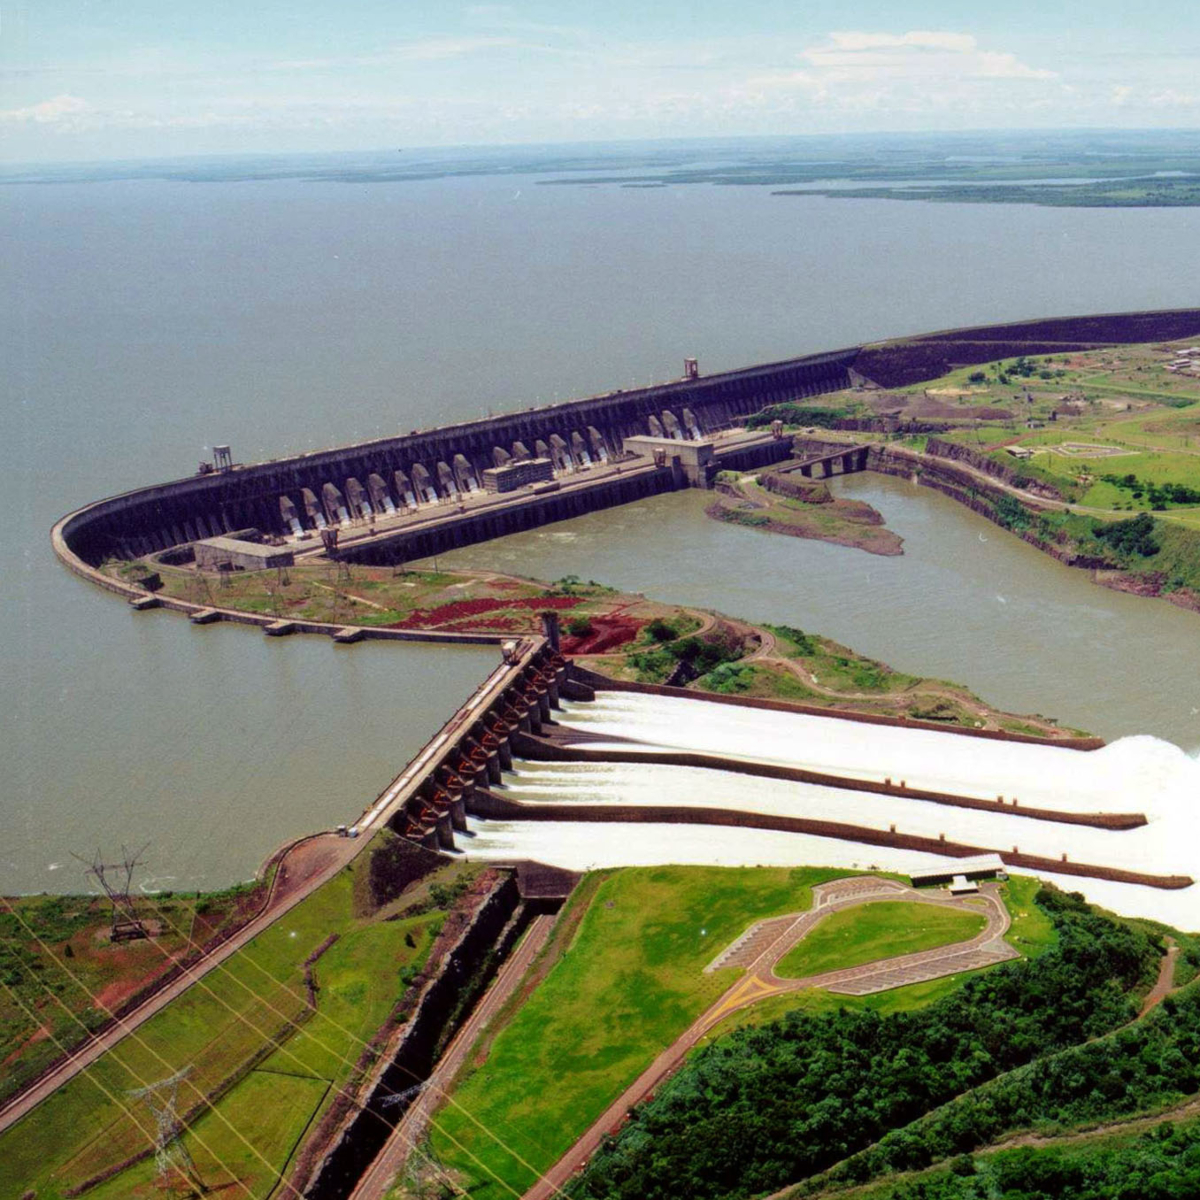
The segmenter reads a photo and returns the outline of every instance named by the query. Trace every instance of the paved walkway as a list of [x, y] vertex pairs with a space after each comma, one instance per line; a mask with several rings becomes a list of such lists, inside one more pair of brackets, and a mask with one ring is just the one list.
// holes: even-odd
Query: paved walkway
[[[1003, 939], [1011, 922], [996, 885], [986, 883], [974, 897], [952, 898], [941, 892], [918, 891], [896, 881], [871, 877], [852, 877], [814, 886], [812, 907], [806, 912], [753, 924], [706, 969], [744, 965], [747, 973], [690, 1026], [686, 1032], [664, 1051], [525, 1196], [523, 1200], [551, 1200], [587, 1161], [606, 1136], [616, 1132], [634, 1106], [646, 1098], [680, 1064], [693, 1047], [727, 1016], [769, 997], [805, 989], [820, 988], [840, 994], [862, 995], [934, 979], [1020, 957]], [[827, 915], [865, 903], [898, 901], [921, 903], [983, 913], [986, 927], [974, 938], [935, 949], [876, 961], [851, 968], [794, 979], [783, 979], [774, 973], [777, 963]]]

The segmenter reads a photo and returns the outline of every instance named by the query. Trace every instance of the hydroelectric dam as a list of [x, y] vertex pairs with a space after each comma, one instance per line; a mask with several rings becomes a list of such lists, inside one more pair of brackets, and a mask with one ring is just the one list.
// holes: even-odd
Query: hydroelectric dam
[[[248, 555], [272, 566], [276, 556], [314, 556], [383, 565], [417, 560], [445, 550], [683, 487], [705, 487], [720, 469], [749, 469], [789, 459], [795, 447], [779, 426], [749, 432], [744, 419], [766, 407], [870, 383], [892, 387], [932, 377], [954, 366], [1002, 357], [1189, 335], [1200, 325], [1200, 309], [1047, 320], [956, 331], [822, 353], [706, 376], [688, 358], [682, 379], [253, 465], [237, 465], [224, 449], [194, 476], [100, 500], [62, 518], [51, 533], [55, 551], [69, 568], [141, 608], [162, 606], [188, 613], [196, 624], [229, 619], [259, 625], [268, 633], [321, 632], [343, 642], [374, 638], [505, 643], [505, 635], [327, 624], [211, 607], [154, 594], [153, 562], [183, 564], [210, 552]], [[1053, 790], [1018, 807], [1002, 777], [1009, 763], [946, 780], [894, 784], [889, 761], [864, 774], [860, 762], [868, 728], [889, 727], [893, 757], [920, 734], [922, 721], [809, 712], [827, 729], [856, 725], [865, 736], [849, 756], [825, 769], [796, 753], [758, 774], [790, 789], [823, 788], [804, 814], [800, 800], [781, 798], [778, 811], [713, 804], [710, 794], [747, 775], [744, 749], [707, 761], [694, 748], [645, 734], [634, 739], [657, 750], [609, 748], [597, 756], [571, 738], [538, 736], [561, 701], [586, 707], [620, 684], [587, 675], [561, 657], [552, 627], [545, 636], [507, 645], [502, 675], [477, 692], [359, 823], [364, 832], [384, 824], [427, 851], [454, 852], [471, 847], [469, 821], [615, 823], [658, 824], [737, 827], [908, 854], [959, 857], [996, 851], [1017, 867], [1153, 892], [1190, 891], [1193, 875], [1176, 855], [1159, 868], [1158, 813], [1095, 789], [1068, 814], [1056, 812]], [[514, 761], [613, 764], [699, 773], [675, 776], [682, 794], [702, 779], [681, 802], [653, 813], [626, 805], [544, 804], [503, 790]], [[807, 465], [821, 474], [874, 466], [865, 446], [823, 452]], [[674, 689], [651, 689], [701, 715], [715, 713], [713, 698]], [[99, 569], [107, 560], [150, 560], [147, 579], [120, 578]], [[982, 745], [986, 731], [939, 730], [940, 745]], [[898, 826], [876, 805], [866, 821], [868, 794], [921, 818]], [[1083, 762], [1101, 745], [1095, 741], [1056, 749], [1054, 762]], [[772, 708], [801, 713], [804, 706], [743, 700], [759, 726]], [[972, 827], [971, 837], [948, 837], [942, 816], [947, 806], [957, 810], [953, 828]], [[1136, 844], [1145, 852], [1128, 862], [1121, 848]], [[1013, 744], [1040, 739], [991, 734]], [[779, 726], [788, 743], [793, 726]], [[1087, 839], [1087, 857], [1074, 852]]]
[[[560, 654], [556, 618], [546, 612], [541, 637], [337, 625], [206, 606], [155, 594], [154, 561], [209, 568], [223, 552], [263, 566], [308, 555], [389, 565], [678, 488], [707, 486], [718, 471], [781, 463], [800, 446], [778, 428], [748, 432], [744, 418], [766, 407], [867, 383], [895, 386], [930, 378], [952, 366], [1004, 357], [1195, 334], [1200, 310], [1066, 319], [966, 330], [813, 355], [706, 377], [687, 359], [683, 379], [249, 466], [224, 451], [194, 476], [100, 500], [62, 518], [51, 532], [54, 550], [69, 569], [143, 608], [162, 606], [188, 614], [196, 624], [239, 620], [269, 633], [320, 632], [341, 643], [364, 639], [463, 640], [503, 645], [503, 660], [349, 828], [299, 839], [319, 842], [330, 863], [286, 901], [293, 905], [361, 855], [395, 893], [456, 854], [515, 867], [489, 890], [408, 1020], [319, 1139], [323, 1148], [292, 1181], [293, 1191], [322, 1200], [372, 1196], [365, 1173], [401, 1120], [434, 1075], [435, 1050], [526, 931], [562, 903], [580, 869], [636, 862], [800, 863], [982, 877], [1007, 868], [1029, 871], [1119, 910], [1195, 926], [1191, 774], [1164, 758], [1147, 777], [1145, 752], [1117, 743], [939, 726], [918, 719], [828, 711], [790, 702], [698, 693], [664, 685], [622, 683], [591, 672]], [[810, 477], [889, 466], [877, 447], [814, 445], [792, 469]], [[100, 570], [109, 559], [149, 561], [145, 579]], [[46, 1092], [90, 1061], [77, 1055], [44, 1085]], [[263, 912], [263, 928], [287, 910]]]
[[[682, 379], [254, 464], [236, 465], [228, 447], [216, 447], [216, 460], [192, 477], [138, 489], [89, 504], [56, 523], [53, 547], [66, 565], [102, 583], [90, 570], [108, 558], [133, 559], [251, 530], [258, 539], [291, 543], [298, 551], [321, 545], [323, 531], [338, 531], [337, 557], [378, 564], [404, 561], [684, 486], [704, 486], [718, 469], [748, 469], [787, 457], [787, 445], [765, 434], [750, 438], [729, 435], [750, 415], [769, 405], [808, 398], [867, 382], [897, 387], [935, 377], [951, 367], [1013, 355], [1055, 352], [1192, 335], [1200, 322], [1200, 309], [1057, 318], [957, 330], [835, 350], [709, 375], [701, 374], [696, 360], [687, 358]], [[689, 442], [711, 445], [704, 454], [684, 449]]]

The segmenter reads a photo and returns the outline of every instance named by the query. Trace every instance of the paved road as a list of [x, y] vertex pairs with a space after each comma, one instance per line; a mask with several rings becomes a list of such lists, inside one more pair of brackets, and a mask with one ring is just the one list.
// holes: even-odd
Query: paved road
[[[996, 885], [984, 885], [972, 905], [971, 898], [951, 899], [943, 893], [917, 891], [895, 881], [870, 877], [853, 877], [815, 886], [810, 911], [754, 924], [710, 965], [709, 969], [745, 965], [748, 972], [719, 999], [628, 1088], [536, 1185], [526, 1192], [523, 1200], [551, 1200], [586, 1162], [605, 1137], [617, 1130], [633, 1107], [647, 1097], [678, 1066], [693, 1047], [727, 1016], [773, 995], [812, 988], [859, 995], [941, 977], [1020, 956], [1003, 939], [1011, 922]], [[837, 911], [865, 903], [890, 901], [917, 902], [983, 912], [988, 920], [983, 931], [969, 940], [928, 951], [885, 959], [852, 968], [795, 979], [782, 979], [775, 974], [775, 964], [825, 917]]]
[[484, 1029], [520, 984], [532, 962], [545, 944], [555, 920], [554, 915], [541, 915], [534, 919], [520, 945], [503, 966], [489, 989], [450, 1043], [431, 1076], [351, 1195], [351, 1200], [381, 1200], [405, 1163], [412, 1149], [425, 1134], [433, 1113], [453, 1080], [469, 1056]]

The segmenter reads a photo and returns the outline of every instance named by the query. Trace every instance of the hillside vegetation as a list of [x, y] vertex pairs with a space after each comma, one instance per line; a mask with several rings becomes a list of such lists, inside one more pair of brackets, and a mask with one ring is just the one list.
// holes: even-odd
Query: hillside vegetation
[[727, 1200], [754, 1196], [815, 1175], [894, 1131], [903, 1131], [930, 1110], [1010, 1072], [1126, 1025], [1137, 1015], [1136, 997], [1156, 973], [1161, 947], [1156, 935], [1096, 912], [1076, 897], [1043, 890], [1037, 900], [1055, 926], [1059, 941], [1034, 959], [1007, 964], [971, 978], [962, 988], [919, 1011], [886, 1015], [845, 1009], [822, 1015], [793, 1013], [768, 1026], [740, 1030], [700, 1050], [595, 1156], [570, 1194], [582, 1200], [661, 1200], [681, 1196]]

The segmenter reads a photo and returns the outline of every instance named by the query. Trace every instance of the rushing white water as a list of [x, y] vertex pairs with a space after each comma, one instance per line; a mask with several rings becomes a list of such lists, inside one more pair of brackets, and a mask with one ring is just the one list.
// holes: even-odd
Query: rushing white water
[[[1196, 817], [1200, 764], [1171, 744], [1152, 737], [1128, 737], [1095, 752], [979, 739], [949, 733], [878, 726], [830, 718], [747, 709], [701, 701], [604, 692], [594, 703], [566, 705], [560, 724], [642, 742], [611, 744], [624, 750], [676, 748], [810, 768], [853, 777], [904, 780], [911, 786], [989, 798], [1018, 796], [1025, 805], [1075, 811], [1144, 813], [1149, 823], [1135, 830], [1115, 831], [1030, 819], [997, 805], [995, 811], [962, 809], [919, 800], [760, 778], [723, 770], [634, 763], [521, 763], [505, 779], [507, 794], [524, 802], [710, 807], [829, 820], [906, 833], [1049, 857], [1158, 874], [1187, 874], [1200, 879], [1200, 845]], [[805, 863], [908, 870], [939, 856], [804, 835], [714, 826], [477, 822], [469, 853], [490, 858], [523, 855], [573, 868], [674, 862], [736, 865]], [[1152, 917], [1186, 928], [1200, 928], [1200, 885], [1176, 891], [1048, 874], [1059, 885], [1124, 914]]]

